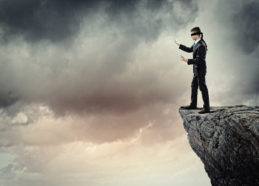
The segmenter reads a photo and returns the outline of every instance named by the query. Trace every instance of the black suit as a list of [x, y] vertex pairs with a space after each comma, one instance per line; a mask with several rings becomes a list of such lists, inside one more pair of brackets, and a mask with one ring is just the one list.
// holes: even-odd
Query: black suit
[[205, 44], [203, 40], [199, 40], [193, 48], [193, 44], [190, 48], [185, 46], [186, 45], [180, 44], [179, 49], [180, 49], [187, 52], [193, 52], [193, 59], [188, 59], [187, 65], [193, 65], [193, 72], [194, 74], [191, 86], [192, 87], [191, 98], [191, 105], [197, 107], [197, 103], [198, 85], [202, 93], [203, 102], [204, 102], [203, 108], [207, 110], [210, 110], [209, 97], [208, 91], [205, 80], [206, 70], [206, 53], [207, 49]]

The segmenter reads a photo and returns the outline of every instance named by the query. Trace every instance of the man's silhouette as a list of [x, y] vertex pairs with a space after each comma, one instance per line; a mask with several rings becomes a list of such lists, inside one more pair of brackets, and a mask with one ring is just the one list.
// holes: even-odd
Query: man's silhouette
[[[193, 52], [193, 59], [188, 59], [181, 56], [181, 59], [189, 65], [193, 64], [193, 72], [194, 74], [191, 85], [192, 90], [191, 93], [191, 101], [190, 105], [186, 106], [181, 106], [181, 108], [188, 109], [197, 109], [197, 103], [198, 85], [202, 93], [202, 96], [204, 104], [203, 106], [203, 110], [198, 113], [210, 113], [209, 96], [208, 89], [206, 85], [205, 79], [206, 71], [206, 57], [207, 45], [203, 39], [203, 34], [200, 29], [199, 27], [195, 27], [191, 29], [191, 36], [194, 41], [195, 41], [193, 45], [190, 47], [186, 47], [185, 45], [181, 44], [179, 44], [175, 39], [175, 43], [180, 47], [178, 48], [186, 52]], [[199, 36], [202, 35], [201, 37]]]

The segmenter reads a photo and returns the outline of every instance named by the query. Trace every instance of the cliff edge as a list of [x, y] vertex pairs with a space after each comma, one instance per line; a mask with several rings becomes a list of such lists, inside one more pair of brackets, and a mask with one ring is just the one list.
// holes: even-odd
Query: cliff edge
[[212, 186], [252, 186], [259, 185], [259, 106], [234, 105], [236, 106], [229, 106], [211, 107], [212, 113], [199, 114], [199, 110], [194, 109], [192, 110], [187, 110], [179, 108], [179, 112], [183, 121], [184, 128], [188, 134], [188, 140], [193, 150], [200, 158], [204, 165], [205, 170], [210, 178]]

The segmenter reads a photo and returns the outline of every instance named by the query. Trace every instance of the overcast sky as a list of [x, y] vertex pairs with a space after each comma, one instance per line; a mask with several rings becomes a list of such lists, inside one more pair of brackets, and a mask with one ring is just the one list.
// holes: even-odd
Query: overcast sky
[[[0, 0], [0, 186], [133, 186], [173, 186], [191, 186], [194, 182], [201, 186], [209, 186], [210, 182], [202, 163], [189, 145], [178, 110], [179, 106], [190, 104], [192, 67], [179, 59], [181, 54], [190, 59], [193, 54], [180, 51], [173, 40], [190, 47], [194, 42], [190, 36], [190, 29], [198, 25], [204, 33], [203, 37], [208, 46], [206, 83], [208, 87], [211, 106], [236, 105], [259, 105], [259, 67], [258, 63], [259, 53], [259, 2], [255, 0], [215, 0], [211, 1], [201, 0], [129, 0], [125, 1], [109, 0]], [[198, 95], [198, 106], [202, 107], [203, 103], [200, 89]]]

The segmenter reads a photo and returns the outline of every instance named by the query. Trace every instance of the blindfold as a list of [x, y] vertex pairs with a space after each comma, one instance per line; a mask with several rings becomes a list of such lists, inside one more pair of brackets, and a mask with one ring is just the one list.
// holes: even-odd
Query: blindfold
[[197, 33], [192, 33], [191, 36], [196, 35], [200, 35], [202, 33], [200, 32], [195, 32]]

